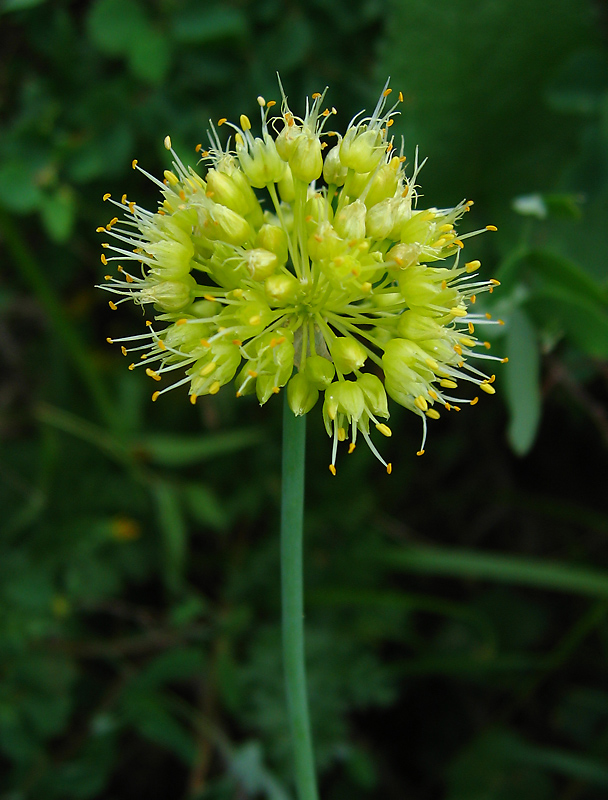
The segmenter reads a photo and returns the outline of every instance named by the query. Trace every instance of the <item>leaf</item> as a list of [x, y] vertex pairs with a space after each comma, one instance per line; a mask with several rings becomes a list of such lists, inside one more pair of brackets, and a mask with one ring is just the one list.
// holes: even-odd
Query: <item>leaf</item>
[[220, 502], [216, 493], [210, 486], [202, 484], [189, 484], [183, 488], [184, 498], [191, 514], [195, 520], [217, 531], [225, 530], [229, 523], [229, 516], [226, 509]]
[[212, 9], [206, 4], [191, 8], [174, 17], [173, 28], [173, 34], [176, 40], [183, 43], [201, 44], [244, 36], [247, 30], [247, 19], [240, 9], [227, 6], [219, 6]]
[[167, 587], [174, 591], [179, 590], [183, 585], [188, 532], [177, 490], [170, 483], [163, 481], [159, 481], [152, 485], [158, 511], [158, 523], [162, 535], [164, 547], [164, 557], [162, 566]]
[[481, 552], [464, 549], [415, 545], [400, 549], [385, 550], [379, 554], [380, 561], [396, 569], [411, 573], [493, 581], [598, 597], [608, 597], [608, 572], [585, 566], [580, 566], [523, 557]]
[[174, 717], [167, 709], [167, 702], [162, 694], [148, 691], [142, 691], [128, 687], [125, 691], [123, 703], [123, 712], [127, 720], [144, 736], [154, 742], [168, 748], [178, 756], [187, 765], [191, 765], [195, 757], [196, 750], [193, 737]]
[[43, 224], [51, 240], [56, 243], [62, 243], [68, 240], [72, 232], [76, 215], [76, 207], [74, 194], [69, 186], [62, 186], [50, 195], [43, 195], [40, 207], [40, 211]]
[[531, 252], [527, 255], [526, 264], [532, 278], [541, 277], [546, 284], [573, 294], [588, 302], [597, 303], [605, 307], [608, 302], [608, 292], [576, 263], [562, 256], [547, 250], [537, 250]]
[[525, 455], [533, 445], [541, 415], [540, 368], [539, 350], [535, 331], [524, 311], [515, 307], [507, 319], [506, 351], [509, 361], [505, 367], [504, 378], [507, 402], [510, 413], [510, 418], [507, 435], [512, 448], [520, 456]]
[[133, 46], [142, 29], [147, 26], [147, 19], [141, 6], [134, 0], [97, 0], [91, 8], [87, 20], [87, 27], [88, 33], [93, 42], [102, 53], [112, 56], [127, 54]]
[[42, 191], [38, 185], [36, 172], [32, 165], [20, 160], [12, 160], [0, 166], [0, 204], [4, 205], [8, 210], [21, 214], [29, 213], [39, 207], [43, 198]]
[[212, 434], [201, 436], [187, 436], [160, 434], [150, 434], [139, 441], [138, 447], [150, 461], [166, 466], [185, 466], [207, 460], [214, 457], [234, 452], [259, 443], [263, 437], [258, 429], [242, 429], [216, 434]]
[[159, 31], [145, 25], [140, 30], [129, 51], [129, 64], [132, 71], [135, 75], [150, 84], [160, 84], [165, 78], [171, 65], [171, 50], [167, 38]]
[[557, 321], [558, 325], [564, 328], [575, 344], [589, 356], [602, 359], [608, 357], [608, 312], [599, 305], [574, 294], [565, 289], [557, 287], [547, 287], [535, 293], [526, 305], [530, 310], [551, 321]]

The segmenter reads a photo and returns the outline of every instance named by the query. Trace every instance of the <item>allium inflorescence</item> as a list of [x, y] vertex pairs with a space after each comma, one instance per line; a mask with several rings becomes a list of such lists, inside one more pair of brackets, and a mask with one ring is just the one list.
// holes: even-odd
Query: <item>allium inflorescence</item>
[[[232, 128], [234, 143], [221, 144], [215, 125], [211, 124], [209, 150], [196, 147], [207, 167], [204, 178], [181, 162], [166, 137], [165, 145], [175, 160], [160, 182], [133, 162], [133, 166], [159, 186], [163, 199], [154, 213], [123, 197], [119, 203], [104, 195], [125, 214], [97, 229], [115, 240], [103, 244], [102, 263], [133, 261], [139, 268], [131, 272], [118, 263], [118, 277], [108, 276], [100, 287], [122, 298], [109, 304], [112, 309], [129, 299], [156, 312], [145, 333], [107, 341], [120, 343], [123, 354], [141, 352], [129, 369], [142, 367], [155, 382], [176, 371], [179, 379], [154, 392], [153, 400], [173, 388], [187, 384], [192, 402], [234, 380], [237, 396], [255, 393], [262, 404], [286, 385], [290, 407], [297, 416], [308, 413], [323, 395], [322, 416], [333, 446], [330, 470], [334, 475], [338, 443], [349, 438], [352, 453], [359, 433], [390, 473], [391, 468], [370, 440], [370, 426], [389, 437], [387, 395], [419, 416], [424, 427], [419, 456], [424, 452], [427, 420], [440, 417], [437, 407], [460, 410], [459, 404], [478, 402], [452, 396], [458, 381], [468, 382], [493, 395], [493, 378], [470, 364], [468, 358], [501, 360], [475, 348], [490, 346], [475, 336], [476, 324], [492, 322], [489, 315], [469, 311], [479, 293], [492, 290], [498, 281], [475, 280], [480, 261], [460, 262], [464, 239], [482, 231], [458, 236], [454, 227], [473, 201], [449, 209], [417, 208], [417, 154], [409, 178], [402, 144], [398, 152], [390, 133], [397, 106], [386, 107], [391, 90], [386, 86], [372, 115], [354, 117], [343, 136], [324, 127], [337, 111], [324, 107], [325, 92], [307, 99], [304, 119], [292, 114], [283, 91], [280, 115], [272, 116], [276, 102], [258, 98], [261, 114], [261, 137], [254, 137], [250, 120], [242, 114], [239, 126], [222, 119], [218, 124]], [[267, 190], [263, 198], [253, 190]]]

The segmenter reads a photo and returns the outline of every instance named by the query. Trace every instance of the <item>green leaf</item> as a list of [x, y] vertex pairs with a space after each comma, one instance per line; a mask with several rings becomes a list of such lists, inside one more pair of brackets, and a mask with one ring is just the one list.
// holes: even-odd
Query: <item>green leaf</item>
[[76, 215], [76, 207], [74, 194], [70, 187], [62, 186], [50, 195], [43, 195], [40, 210], [42, 221], [50, 239], [56, 243], [62, 243], [68, 240], [72, 233]]
[[229, 523], [229, 516], [226, 510], [219, 500], [217, 495], [210, 486], [202, 484], [189, 484], [183, 488], [183, 493], [188, 509], [195, 520], [215, 530], [221, 531], [226, 529]]
[[608, 312], [598, 304], [576, 295], [563, 288], [555, 287], [546, 287], [533, 295], [527, 305], [531, 311], [550, 321], [555, 323], [564, 328], [569, 336], [579, 348], [589, 356], [602, 359], [608, 357]]
[[174, 591], [180, 590], [183, 584], [188, 532], [177, 490], [170, 483], [163, 481], [158, 481], [153, 486], [158, 512], [158, 523], [162, 535], [164, 548], [163, 571], [167, 587]]
[[542, 278], [543, 283], [571, 293], [588, 302], [597, 303], [605, 307], [608, 302], [608, 292], [577, 264], [562, 256], [546, 250], [538, 250], [528, 253], [526, 260], [526, 265], [532, 278]]
[[509, 359], [505, 367], [504, 378], [507, 402], [510, 413], [510, 418], [507, 436], [512, 448], [519, 455], [525, 455], [532, 446], [537, 432], [541, 410], [540, 373], [540, 361], [538, 345], [535, 331], [524, 311], [516, 307], [507, 318], [506, 353]]
[[173, 34], [176, 40], [183, 43], [200, 44], [214, 42], [244, 36], [247, 31], [247, 19], [240, 9], [227, 6], [220, 6], [212, 8], [205, 4], [193, 7], [175, 16], [173, 26]]
[[89, 36], [102, 53], [112, 56], [120, 55], [128, 53], [134, 45], [142, 29], [147, 26], [147, 19], [141, 6], [134, 0], [97, 0], [92, 7], [87, 18], [87, 27]]
[[196, 750], [193, 737], [173, 716], [167, 709], [167, 703], [163, 695], [148, 691], [141, 691], [130, 686], [126, 689], [123, 704], [123, 713], [127, 720], [146, 738], [171, 750], [187, 765], [191, 765], [195, 757]]
[[139, 441], [138, 450], [142, 451], [148, 459], [161, 465], [179, 467], [201, 462], [211, 458], [241, 450], [259, 443], [263, 437], [258, 429], [242, 429], [223, 433], [200, 436], [187, 436], [160, 434], [151, 434]]
[[24, 161], [14, 160], [0, 165], [0, 204], [4, 205], [8, 210], [21, 214], [29, 213], [39, 207], [43, 198], [42, 191], [38, 185], [36, 172], [31, 164]]
[[407, 572], [456, 578], [485, 580], [520, 585], [597, 597], [608, 597], [608, 572], [585, 566], [580, 566], [523, 557], [481, 552], [466, 549], [433, 547], [417, 545], [397, 550], [385, 550], [379, 554], [380, 560], [393, 568]]
[[129, 64], [133, 74], [150, 84], [160, 84], [165, 78], [170, 67], [171, 59], [171, 52], [169, 42], [161, 32], [146, 25], [141, 27], [138, 34], [129, 51]]

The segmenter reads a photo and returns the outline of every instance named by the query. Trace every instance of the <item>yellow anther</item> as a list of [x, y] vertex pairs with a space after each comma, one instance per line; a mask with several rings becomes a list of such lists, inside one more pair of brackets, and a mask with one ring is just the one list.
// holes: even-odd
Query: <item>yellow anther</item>
[[467, 272], [472, 272], [476, 270], [481, 266], [481, 262], [478, 260], [472, 260], [474, 261], [466, 262], [465, 264], [465, 268]]
[[146, 374], [150, 377], [157, 381], [161, 381], [161, 376], [153, 370], [151, 368], [147, 368], [146, 370]]
[[356, 446], [355, 443], [351, 442], [349, 445], [348, 452], [348, 454], [352, 454], [354, 451]]
[[166, 350], [167, 348], [164, 342], [165, 341], [163, 341], [159, 339], [157, 342], [157, 345], [160, 350]]
[[152, 399], [153, 402], [157, 402], [156, 401], [160, 395], [160, 391], [155, 391], [152, 395], [151, 399]]
[[462, 348], [460, 345], [456, 344], [455, 344], [453, 348], [455, 352], [459, 355], [462, 355]]
[[425, 359], [425, 361], [426, 365], [430, 367], [430, 369], [434, 370], [434, 371], [439, 369], [439, 365], [438, 365], [437, 361], [429, 357]]
[[266, 104], [266, 102], [263, 96], [258, 96], [257, 99], [258, 104], [262, 109]]
[[175, 324], [178, 325], [182, 325], [187, 324], [188, 320], [185, 318], [181, 318], [177, 320]]
[[108, 248], [110, 246], [109, 243], [101, 243], [102, 248]]
[[444, 388], [453, 389], [457, 388], [457, 383], [451, 380], [447, 379], [444, 379], [440, 381], [440, 385]]
[[248, 370], [248, 375], [252, 378], [257, 378], [258, 374], [255, 370]]
[[104, 266], [107, 266], [107, 259], [105, 255], [105, 254], [102, 253], [100, 257], [101, 261]]
[[317, 92], [313, 92], [311, 96], [313, 100], [320, 98], [322, 96], [321, 93]]
[[115, 311], [117, 310], [117, 306], [114, 302], [110, 300], [109, 302], [109, 306], [111, 310]]
[[371, 282], [367, 281], [365, 281], [361, 286], [361, 291], [365, 292], [366, 293], [372, 290], [372, 286]]
[[386, 424], [382, 423], [377, 423], [376, 425], [376, 429], [382, 434], [387, 437], [391, 437], [392, 436], [392, 432], [391, 430]]
[[107, 336], [106, 341], [110, 344], [114, 344], [114, 342], [112, 338], [108, 337]]
[[467, 337], [461, 337], [460, 340], [461, 344], [462, 344], [467, 347], [473, 347], [476, 345], [476, 341]]
[[200, 339], [200, 343], [203, 347], [207, 348], [211, 346], [210, 345], [208, 341], [206, 339], [202, 338]]
[[214, 395], [218, 393], [221, 387], [220, 381], [216, 381], [212, 383], [209, 389], [209, 394]]
[[495, 388], [491, 385], [488, 383], [483, 383], [479, 385], [481, 389], [482, 390], [488, 394], [491, 395], [495, 394]]
[[470, 334], [474, 334], [474, 326], [472, 322], [469, 322], [468, 325], [468, 330]]
[[447, 241], [446, 237], [441, 237], [434, 242], [433, 246], [436, 248], [441, 248]]
[[329, 469], [332, 475], [335, 476], [336, 474], [336, 468], [334, 464], [330, 464], [329, 467]]
[[499, 325], [503, 325], [505, 324], [504, 320], [500, 319], [497, 320], [497, 321]]
[[426, 412], [426, 416], [430, 418], [435, 420], [440, 418], [440, 416], [439, 412], [434, 409], [430, 409]]
[[[473, 406], [477, 404], [479, 400], [479, 399], [477, 396], [470, 401], [470, 405]], [[455, 408], [457, 408], [456, 406]]]
[[123, 345], [122, 344], [121, 349], [122, 355], [125, 356], [127, 355], [127, 350], [125, 346]]
[[490, 284], [492, 284], [494, 286], [501, 286], [500, 281], [499, 281], [495, 279], [490, 279]]
[[486, 228], [486, 230], [490, 231], [494, 231], [494, 232], [498, 230], [496, 226], [494, 225], [487, 225]]
[[484, 341], [483, 344], [486, 349], [491, 349], [491, 343], [488, 341]]
[[239, 347], [242, 345], [242, 341], [238, 339], [233, 339], [232, 342], [232, 344]]
[[141, 360], [146, 360], [148, 358], [148, 354], [142, 354], [140, 357]]
[[449, 310], [451, 314], [457, 317], [463, 317], [467, 315], [467, 311], [465, 308], [459, 307], [453, 307]]
[[221, 126], [227, 122], [227, 118], [222, 118], [218, 120], [218, 126]]
[[404, 101], [404, 97], [402, 91], [399, 91], [398, 96], [400, 102], [402, 102]]
[[111, 280], [113, 276], [111, 275], [105, 275], [104, 278], [104, 280]]
[[172, 144], [171, 139], [169, 135], [167, 135], [164, 139], [164, 145], [167, 150], [171, 150]]
[[217, 365], [216, 361], [211, 361], [200, 369], [200, 375], [204, 377], [212, 373], [216, 369]]
[[[198, 143], [195, 148], [195, 152], [197, 152], [197, 153], [201, 151], [203, 146], [202, 143]], [[193, 396], [192, 394], [191, 397]]]
[[270, 108], [276, 105], [276, 101], [272, 100], [270, 101], [268, 101], [266, 105], [267, 108]]
[[249, 119], [246, 115], [242, 114], [240, 117], [240, 121], [241, 127], [243, 131], [247, 131], [251, 129], [251, 123]]
[[496, 379], [496, 375], [494, 374], [492, 374], [488, 380], [488, 383], [492, 384], [493, 383], [494, 383]]
[[392, 463], [389, 462], [386, 466], [386, 470], [389, 475], [392, 473]]
[[420, 395], [415, 398], [414, 403], [419, 409], [426, 412], [428, 408], [428, 404], [425, 398], [421, 395]]
[[418, 450], [416, 454], [417, 456], [421, 456], [424, 455], [425, 451], [426, 450]]
[[163, 174], [166, 180], [169, 185], [174, 186], [179, 183], [177, 176], [170, 170], [165, 170]]
[[383, 91], [383, 97], [387, 97], [392, 93], [392, 89], [390, 88], [388, 88]]
[[470, 298], [471, 304], [475, 304], [476, 302], [476, 296], [474, 293]]
[[394, 123], [394, 118], [393, 120], [392, 118], [387, 121], [386, 126], [387, 128], [392, 126]]
[[137, 159], [133, 159], [132, 162], [132, 168], [135, 169], [137, 165], [138, 162]]
[[135, 369], [135, 363], [131, 363], [128, 367], [129, 370], [132, 371]]
[[453, 230], [453, 225], [449, 223], [447, 223], [440, 226], [439, 226], [438, 230], [441, 232], [447, 232]]
[[122, 195], [121, 202], [123, 205], [127, 205], [128, 203], [128, 201], [126, 193]]
[[108, 201], [106, 200], [110, 199], [111, 195], [110, 193], [105, 193], [103, 196], [103, 201]]
[[97, 233], [106, 232], [106, 228], [105, 228], [102, 226], [98, 227], [97, 226], [96, 231]]
[[430, 397], [434, 400], [438, 400], [438, 396], [437, 394], [434, 390], [430, 389], [428, 392]]
[[130, 213], [133, 214], [136, 206], [136, 202], [134, 201], [132, 201], [128, 203]]
[[454, 239], [453, 244], [462, 249], [464, 248], [464, 243], [460, 240], [458, 239]]
[[192, 405], [195, 405], [197, 400], [197, 395], [193, 393], [194, 394], [190, 394], [190, 401]]
[[258, 315], [254, 315], [248, 319], [250, 320], [248, 321], [249, 325], [254, 326], [259, 325], [261, 321], [261, 317]]
[[273, 393], [278, 394], [280, 392], [280, 388], [276, 386], [275, 385], [272, 389]]
[[491, 314], [487, 312], [485, 314], [486, 319], [491, 320], [492, 318]]
[[445, 291], [447, 288], [447, 281], [445, 280], [444, 279], [441, 283], [441, 289]]

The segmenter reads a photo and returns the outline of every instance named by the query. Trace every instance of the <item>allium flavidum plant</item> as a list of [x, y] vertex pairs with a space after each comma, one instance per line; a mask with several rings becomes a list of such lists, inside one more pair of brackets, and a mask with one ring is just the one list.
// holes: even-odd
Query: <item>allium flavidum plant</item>
[[[294, 771], [299, 800], [317, 800], [304, 665], [302, 554], [305, 418], [318, 403], [332, 446], [329, 470], [335, 475], [338, 446], [345, 441], [351, 454], [361, 436], [390, 474], [391, 469], [371, 435], [390, 436], [388, 397], [409, 409], [422, 420], [422, 440], [417, 455], [424, 454], [428, 421], [478, 400], [476, 392], [456, 397], [459, 382], [493, 395], [494, 376], [479, 369], [479, 361], [501, 361], [487, 352], [490, 343], [477, 339], [476, 327], [495, 320], [473, 310], [479, 293], [492, 291], [498, 281], [478, 279], [479, 261], [463, 259], [464, 240], [482, 231], [459, 234], [455, 227], [473, 204], [468, 200], [448, 209], [418, 207], [418, 158], [407, 164], [403, 143], [397, 146], [391, 131], [399, 102], [391, 106], [388, 83], [371, 115], [357, 114], [343, 136], [330, 128], [336, 109], [324, 106], [326, 91], [307, 100], [303, 118], [292, 113], [281, 86], [282, 106], [258, 97], [261, 114], [260, 136], [254, 136], [251, 120], [242, 114], [238, 125], [223, 118], [210, 127], [208, 150], [197, 145], [202, 170], [183, 165], [167, 136], [164, 143], [174, 159], [160, 182], [133, 161], [133, 166], [158, 185], [161, 195], [157, 209], [149, 212], [125, 196], [119, 201], [104, 197], [123, 212], [98, 230], [107, 237], [101, 259], [105, 267], [116, 264], [116, 275], [107, 275], [101, 288], [112, 293], [111, 309], [126, 301], [153, 308], [145, 317], [145, 332], [115, 340], [133, 360], [129, 369], [142, 368], [159, 385], [151, 397], [155, 401], [172, 388], [187, 387], [192, 404], [200, 395], [214, 395], [232, 381], [237, 396], [255, 394], [262, 405], [285, 388], [281, 517], [281, 570], [284, 661], [288, 711], [294, 749]], [[230, 130], [224, 145], [217, 128]]]
[[130, 369], [142, 368], [162, 386], [152, 394], [153, 401], [171, 389], [186, 386], [193, 404], [200, 395], [215, 394], [233, 380], [237, 396], [255, 394], [262, 405], [285, 386], [291, 411], [299, 417], [321, 404], [324, 424], [333, 442], [330, 469], [335, 475], [338, 444], [349, 439], [348, 452], [352, 452], [360, 435], [390, 473], [391, 469], [372, 440], [371, 429], [389, 437], [387, 396], [419, 416], [423, 429], [419, 456], [424, 452], [428, 419], [439, 419], [440, 409], [455, 410], [479, 398], [454, 396], [459, 381], [493, 395], [493, 378], [474, 365], [481, 359], [496, 360], [476, 336], [476, 326], [489, 320], [471, 309], [480, 293], [492, 290], [497, 281], [476, 279], [480, 261], [462, 259], [463, 241], [481, 231], [458, 234], [455, 226], [472, 205], [470, 200], [448, 209], [418, 208], [416, 182], [420, 166], [415, 159], [410, 174], [402, 146], [396, 148], [391, 132], [397, 105], [387, 107], [391, 91], [387, 86], [371, 116], [356, 115], [343, 136], [329, 128], [336, 109], [324, 107], [325, 93], [313, 95], [303, 118], [293, 115], [284, 93], [279, 115], [273, 116], [275, 103], [260, 97], [261, 136], [254, 138], [250, 119], [242, 114], [238, 125], [221, 118], [218, 124], [232, 132], [224, 147], [212, 123], [208, 150], [198, 145], [203, 171], [184, 165], [165, 138], [174, 160], [161, 183], [133, 161], [133, 166], [158, 185], [162, 196], [156, 211], [147, 211], [125, 197], [119, 202], [104, 196], [124, 213], [98, 230], [108, 236], [101, 258], [104, 266], [117, 261], [118, 277], [108, 276], [101, 288], [121, 297], [110, 308], [128, 300], [154, 309], [154, 320], [147, 319], [145, 333], [117, 340], [125, 354], [138, 354]]

